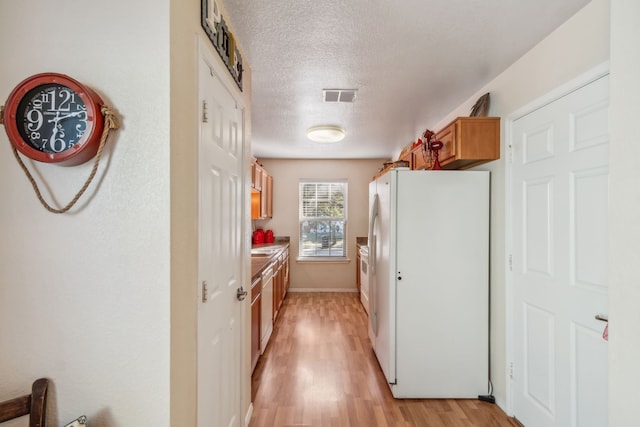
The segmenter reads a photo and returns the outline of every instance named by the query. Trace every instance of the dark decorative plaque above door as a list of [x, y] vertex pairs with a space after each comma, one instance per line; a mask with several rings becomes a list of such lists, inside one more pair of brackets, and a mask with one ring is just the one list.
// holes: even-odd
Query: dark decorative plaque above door
[[210, 40], [223, 61], [241, 91], [243, 87], [242, 82], [243, 69], [242, 58], [237, 46], [233, 34], [229, 31], [223, 18], [216, 0], [202, 0], [201, 7], [201, 25]]

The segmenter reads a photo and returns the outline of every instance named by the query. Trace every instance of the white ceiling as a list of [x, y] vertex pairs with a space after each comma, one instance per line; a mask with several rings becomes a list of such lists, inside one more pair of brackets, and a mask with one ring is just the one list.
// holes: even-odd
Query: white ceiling
[[[402, 147], [415, 140], [423, 131], [460, 105], [586, 4], [587, 0], [225, 0], [225, 16], [244, 51], [244, 60], [252, 68], [252, 152], [257, 158], [389, 158]], [[342, 126], [346, 131], [345, 140], [334, 144], [319, 144], [308, 141], [304, 133], [307, 128], [324, 124]], [[356, 100], [353, 104], [323, 103], [323, 89], [358, 89]]]

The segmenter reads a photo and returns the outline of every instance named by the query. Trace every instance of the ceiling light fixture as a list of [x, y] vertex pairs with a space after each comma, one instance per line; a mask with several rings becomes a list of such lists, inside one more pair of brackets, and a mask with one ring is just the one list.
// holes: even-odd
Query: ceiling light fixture
[[312, 127], [307, 130], [307, 137], [312, 141], [320, 143], [333, 143], [341, 141], [345, 136], [345, 131], [343, 128], [336, 126], [315, 126], [317, 127]]

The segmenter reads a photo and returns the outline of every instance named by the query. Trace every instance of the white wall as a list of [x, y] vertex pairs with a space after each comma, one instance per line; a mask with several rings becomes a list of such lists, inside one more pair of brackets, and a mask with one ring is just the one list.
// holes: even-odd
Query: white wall
[[483, 93], [490, 92], [491, 104], [489, 115], [502, 117], [501, 159], [476, 168], [491, 171], [491, 285], [491, 371], [496, 399], [502, 407], [506, 408], [506, 368], [507, 364], [506, 349], [507, 320], [506, 278], [505, 261], [507, 254], [505, 247], [505, 158], [505, 123], [510, 114], [581, 74], [609, 60], [609, 0], [593, 0], [591, 2], [496, 78], [470, 97], [467, 101], [438, 122], [428, 127], [438, 131], [456, 116], [467, 116], [473, 104]]
[[[169, 114], [169, 1], [141, 0], [114, 0], [102, 3], [67, 0], [0, 1], [0, 98], [3, 104], [12, 88], [29, 75], [47, 71], [68, 74], [96, 90], [119, 113], [123, 126], [111, 137], [98, 176], [76, 208], [70, 214], [56, 215], [45, 211], [13, 157], [4, 129], [0, 131], [0, 334], [0, 401], [28, 391], [34, 379], [45, 376], [53, 381], [48, 408], [50, 426], [60, 426], [82, 414], [88, 415], [91, 426], [169, 426], [170, 269]], [[42, 176], [61, 206], [73, 197], [91, 170], [91, 163], [74, 167], [27, 163]], [[6, 426], [25, 426], [25, 420], [18, 420]]]
[[610, 196], [609, 213], [610, 247], [609, 262], [610, 270], [609, 317], [610, 321], [609, 350], [609, 425], [613, 427], [637, 425], [638, 421], [637, 407], [638, 387], [640, 383], [640, 366], [638, 360], [640, 353], [640, 312], [638, 308], [640, 301], [640, 267], [638, 263], [640, 249], [640, 177], [636, 161], [640, 158], [640, 130], [638, 123], [640, 108], [638, 102], [640, 91], [640, 51], [637, 44], [640, 39], [640, 28], [638, 21], [640, 14], [640, 3], [636, 0], [611, 0], [611, 90], [610, 113], [611, 142], [610, 153]]
[[[288, 236], [292, 239], [290, 243], [291, 265], [290, 270], [292, 290], [345, 290], [356, 291], [356, 237], [366, 237], [368, 232], [368, 185], [385, 160], [301, 160], [279, 159], [259, 159], [274, 181], [273, 219], [255, 221], [256, 225], [265, 229], [273, 229], [276, 236]], [[299, 230], [298, 201], [299, 192], [298, 185], [301, 179], [348, 179], [348, 216], [347, 247], [349, 263], [321, 263], [297, 262]]]

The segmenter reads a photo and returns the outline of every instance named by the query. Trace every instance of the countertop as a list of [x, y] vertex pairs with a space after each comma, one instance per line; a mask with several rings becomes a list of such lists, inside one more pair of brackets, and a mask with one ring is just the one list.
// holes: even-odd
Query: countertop
[[277, 252], [270, 256], [251, 256], [251, 269], [252, 283], [271, 262], [281, 254], [283, 250], [290, 246], [288, 241], [277, 241], [273, 243], [260, 244], [256, 244], [252, 245], [252, 249], [261, 248], [280, 248], [281, 250]]
[[366, 237], [356, 237], [356, 249], [359, 250], [361, 246], [366, 246], [368, 243], [368, 237], [364, 236]]

